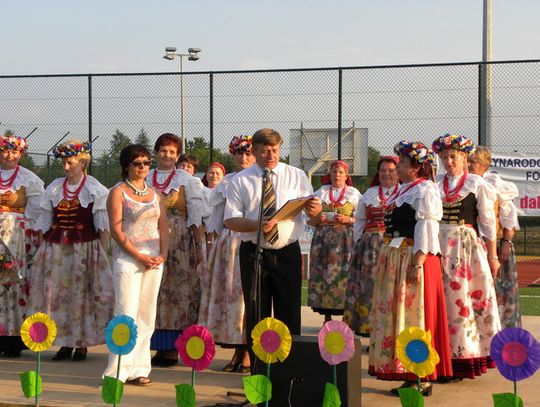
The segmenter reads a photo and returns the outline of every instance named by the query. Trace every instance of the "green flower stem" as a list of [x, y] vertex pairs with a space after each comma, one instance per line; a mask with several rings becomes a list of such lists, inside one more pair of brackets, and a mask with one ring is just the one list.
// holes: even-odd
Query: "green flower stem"
[[514, 403], [515, 407], [518, 407], [518, 403], [517, 386], [517, 381], [514, 381]]
[[[269, 362], [267, 365], [266, 373], [266, 377], [267, 377], [269, 381], [270, 379], [270, 366], [271, 366]], [[269, 400], [266, 400], [265, 403], [265, 407], [268, 407], [269, 405]]]
[[420, 378], [421, 377], [417, 376], [417, 382], [418, 390], [419, 392], [423, 391], [421, 389], [421, 383]]
[[40, 366], [41, 352], [38, 351], [37, 354], [37, 362], [36, 371], [35, 390], [35, 407], [38, 407], [39, 405], [39, 398], [38, 387], [40, 372]]
[[[117, 371], [116, 376], [116, 380], [119, 380], [120, 365], [121, 361], [121, 355], [118, 355]], [[113, 407], [116, 407], [116, 403], [113, 403]], [[118, 382], [116, 382], [115, 386], [119, 385], [118, 384]], [[116, 393], [116, 386], [115, 388], [115, 395]]]
[[191, 379], [191, 385], [194, 390], [195, 378], [195, 370], [196, 369], [192, 368]]
[[337, 366], [335, 365], [332, 366], [333, 374], [333, 382], [337, 389]]

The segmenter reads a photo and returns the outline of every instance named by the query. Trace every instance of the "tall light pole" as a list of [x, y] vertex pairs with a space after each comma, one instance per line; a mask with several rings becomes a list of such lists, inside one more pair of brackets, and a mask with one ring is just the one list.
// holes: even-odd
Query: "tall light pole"
[[[480, 68], [480, 115], [479, 128], [479, 144], [492, 148], [492, 123], [491, 119], [492, 111], [492, 64], [483, 64]], [[483, 20], [482, 53], [482, 62], [488, 62], [492, 61], [492, 0], [483, 0]]]
[[188, 48], [188, 53], [177, 53], [177, 47], [165, 47], [166, 54], [162, 58], [169, 60], [173, 60], [178, 56], [180, 63], [180, 108], [181, 112], [180, 121], [180, 134], [182, 138], [183, 147], [183, 151], [185, 154], [186, 146], [186, 140], [184, 132], [184, 112], [183, 79], [183, 58], [188, 56], [188, 60], [193, 61], [197, 61], [199, 58], [198, 54], [202, 51], [200, 48]]

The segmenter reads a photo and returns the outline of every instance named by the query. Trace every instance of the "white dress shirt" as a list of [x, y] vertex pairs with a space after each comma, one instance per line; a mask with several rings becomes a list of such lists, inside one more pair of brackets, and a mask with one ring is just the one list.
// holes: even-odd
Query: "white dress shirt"
[[[258, 221], [262, 184], [263, 171], [256, 163], [254, 165], [236, 174], [231, 181], [227, 191], [227, 200], [225, 209], [224, 220], [235, 218], [243, 218]], [[276, 207], [278, 211], [288, 200], [313, 195], [313, 189], [305, 173], [297, 168], [283, 163], [279, 163], [271, 172], [270, 177], [273, 184], [276, 197]], [[305, 223], [302, 213], [298, 213], [294, 220], [279, 222], [278, 227], [279, 239], [272, 245], [270, 245], [261, 237], [262, 247], [272, 249], [280, 249], [298, 240], [305, 228]], [[242, 241], [250, 241], [256, 244], [257, 232], [246, 232], [241, 234]]]

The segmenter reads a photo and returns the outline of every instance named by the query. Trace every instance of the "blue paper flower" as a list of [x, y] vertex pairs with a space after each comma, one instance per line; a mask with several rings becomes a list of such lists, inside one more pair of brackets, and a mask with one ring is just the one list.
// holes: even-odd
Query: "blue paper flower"
[[107, 346], [110, 352], [117, 355], [125, 355], [130, 353], [133, 349], [135, 345], [137, 337], [137, 329], [134, 319], [126, 315], [121, 315], [113, 318], [107, 325], [105, 331], [105, 338]]

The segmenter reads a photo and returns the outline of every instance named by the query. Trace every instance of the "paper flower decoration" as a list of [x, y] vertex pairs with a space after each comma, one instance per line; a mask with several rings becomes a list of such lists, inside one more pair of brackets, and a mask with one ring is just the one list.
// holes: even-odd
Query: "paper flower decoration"
[[351, 359], [355, 352], [353, 332], [347, 324], [338, 320], [325, 323], [318, 335], [318, 343], [321, 356], [329, 365], [336, 365], [340, 363]]
[[105, 329], [105, 341], [110, 352], [117, 355], [125, 355], [130, 353], [133, 349], [136, 343], [137, 335], [137, 329], [134, 319], [126, 315], [119, 315], [110, 320]]
[[180, 357], [185, 365], [192, 368], [197, 371], [206, 369], [211, 363], [215, 355], [215, 346], [213, 338], [207, 328], [199, 325], [191, 325], [176, 340], [175, 345]]
[[397, 356], [404, 368], [414, 373], [419, 377], [425, 377], [432, 374], [440, 360], [438, 355], [431, 345], [431, 334], [417, 327], [409, 327], [401, 332], [397, 338], [396, 349]]
[[495, 335], [492, 340], [491, 345], [490, 356], [495, 362], [500, 373], [507, 379], [513, 381], [519, 381], [527, 378], [534, 374], [540, 365], [540, 345], [532, 335], [527, 331], [521, 328], [507, 328]]
[[22, 340], [29, 349], [35, 352], [40, 352], [49, 348], [52, 344], [56, 336], [57, 332], [56, 324], [47, 314], [41, 313], [35, 313], [24, 320], [20, 330]]
[[254, 328], [251, 334], [253, 341], [253, 351], [259, 359], [268, 364], [276, 362], [278, 360], [282, 362], [289, 356], [292, 343], [292, 339], [288, 327], [282, 322], [274, 318], [268, 317], [259, 322]]

